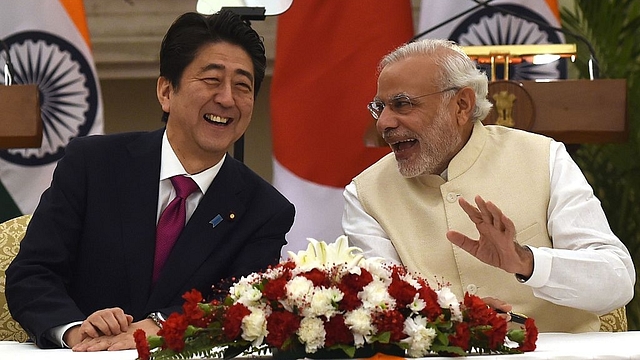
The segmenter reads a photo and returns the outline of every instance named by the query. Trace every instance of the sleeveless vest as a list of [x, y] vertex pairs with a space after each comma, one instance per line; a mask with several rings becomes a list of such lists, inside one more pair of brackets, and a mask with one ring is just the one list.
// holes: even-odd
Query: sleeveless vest
[[549, 154], [550, 138], [500, 126], [486, 126], [476, 123], [468, 143], [451, 161], [448, 168], [448, 181], [437, 175], [424, 175], [413, 178], [403, 178], [399, 172], [393, 153], [384, 157], [355, 178], [358, 196], [366, 212], [378, 222], [391, 240], [403, 263], [409, 271], [417, 272], [427, 279], [435, 289], [440, 284], [449, 285], [460, 301], [466, 292], [482, 297], [493, 297], [509, 302], [515, 311], [533, 317], [541, 332], [577, 332], [598, 331], [600, 324], [597, 315], [584, 311], [557, 305], [535, 297], [531, 288], [518, 282], [512, 274], [483, 263], [448, 241], [445, 234], [449, 230], [456, 230], [476, 240], [479, 236], [474, 224], [458, 203], [458, 197], [462, 196], [473, 205], [476, 194], [497, 205], [516, 225], [516, 242], [534, 247], [553, 247], [547, 229], [547, 212], [550, 194]]

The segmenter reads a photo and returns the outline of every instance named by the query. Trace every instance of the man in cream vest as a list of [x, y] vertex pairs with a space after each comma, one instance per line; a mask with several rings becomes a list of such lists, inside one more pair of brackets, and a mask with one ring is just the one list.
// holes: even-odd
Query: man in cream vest
[[485, 126], [481, 123], [492, 106], [487, 99], [488, 80], [457, 45], [444, 40], [424, 40], [402, 46], [383, 58], [380, 64], [377, 94], [368, 107], [377, 123], [377, 129], [393, 151], [358, 175], [345, 189], [344, 231], [352, 245], [359, 247], [369, 256], [382, 256], [421, 274], [434, 284], [447, 283], [460, 299], [466, 292], [483, 297], [497, 298], [508, 303], [497, 307], [533, 316], [540, 331], [571, 332], [599, 331], [599, 315], [625, 305], [633, 296], [635, 272], [628, 250], [612, 232], [599, 202], [585, 178], [562, 144], [547, 137], [499, 126]]

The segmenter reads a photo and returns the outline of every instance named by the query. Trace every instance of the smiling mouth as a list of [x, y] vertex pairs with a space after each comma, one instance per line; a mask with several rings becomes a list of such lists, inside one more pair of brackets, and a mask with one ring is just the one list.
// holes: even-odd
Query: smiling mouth
[[221, 117], [216, 115], [208, 114], [204, 114], [204, 119], [208, 122], [212, 124], [223, 126], [229, 125], [232, 121], [232, 119], [231, 118]]
[[401, 152], [408, 149], [412, 147], [418, 143], [416, 139], [404, 139], [406, 140], [402, 140], [395, 142], [389, 144], [394, 152]]

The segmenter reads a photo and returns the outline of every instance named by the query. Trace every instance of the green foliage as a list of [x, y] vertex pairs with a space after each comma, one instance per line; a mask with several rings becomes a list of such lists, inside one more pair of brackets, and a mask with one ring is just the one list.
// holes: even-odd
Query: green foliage
[[[600, 78], [627, 79], [627, 115], [629, 123], [629, 137], [627, 143], [599, 145], [582, 145], [575, 155], [575, 160], [584, 172], [602, 204], [613, 230], [629, 249], [636, 266], [636, 274], [640, 268], [640, 100], [640, 32], [640, 2], [636, 0], [575, 0], [574, 9], [562, 8], [562, 27], [582, 36], [591, 42], [600, 66]], [[630, 330], [640, 330], [640, 285], [636, 282], [634, 298], [627, 307], [627, 313]], [[580, 41], [567, 36], [567, 42], [575, 42], [578, 47], [578, 59], [576, 66], [581, 78], [588, 78], [588, 70], [586, 62], [589, 57], [588, 47]]]

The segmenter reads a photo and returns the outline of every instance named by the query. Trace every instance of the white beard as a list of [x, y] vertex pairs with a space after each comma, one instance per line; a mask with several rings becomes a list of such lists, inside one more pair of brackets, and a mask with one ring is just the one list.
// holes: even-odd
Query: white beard
[[438, 169], [443, 167], [444, 163], [449, 161], [453, 151], [455, 150], [462, 140], [459, 132], [455, 129], [453, 124], [446, 111], [446, 107], [441, 103], [438, 108], [436, 115], [431, 126], [428, 134], [421, 134], [418, 138], [421, 152], [416, 160], [410, 159], [402, 161], [398, 161], [398, 169], [402, 176], [409, 178], [425, 174], [433, 174]]

